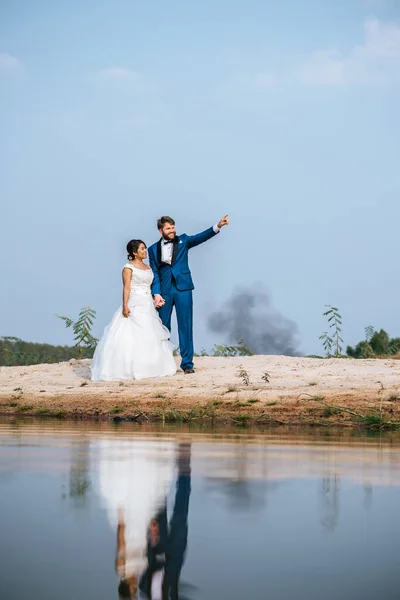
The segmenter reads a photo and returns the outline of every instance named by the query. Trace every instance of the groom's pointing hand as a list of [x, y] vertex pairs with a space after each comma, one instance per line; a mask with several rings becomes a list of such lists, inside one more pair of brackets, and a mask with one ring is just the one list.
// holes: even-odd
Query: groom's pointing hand
[[224, 226], [230, 225], [229, 224], [228, 214], [227, 214], [219, 221], [218, 226], [219, 230], [220, 229]]

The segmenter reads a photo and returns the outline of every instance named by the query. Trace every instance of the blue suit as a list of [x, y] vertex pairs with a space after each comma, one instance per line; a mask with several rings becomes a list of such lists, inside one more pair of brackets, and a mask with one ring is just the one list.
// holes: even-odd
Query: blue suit
[[181, 366], [183, 370], [193, 367], [193, 356], [194, 352], [193, 339], [193, 306], [192, 291], [194, 287], [188, 262], [188, 250], [208, 240], [217, 235], [212, 227], [196, 235], [190, 236], [183, 234], [174, 238], [171, 265], [162, 261], [162, 239], [148, 248], [149, 262], [154, 274], [152, 289], [153, 295], [160, 294], [166, 302], [159, 310], [160, 317], [164, 325], [171, 331], [171, 318], [174, 305], [177, 317], [179, 341], [181, 356]]

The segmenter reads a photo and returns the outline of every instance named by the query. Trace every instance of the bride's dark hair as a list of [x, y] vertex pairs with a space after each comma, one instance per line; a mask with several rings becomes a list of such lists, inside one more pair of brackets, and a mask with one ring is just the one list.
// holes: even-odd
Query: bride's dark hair
[[141, 240], [137, 239], [136, 239], [129, 241], [126, 248], [127, 250], [128, 255], [127, 256], [128, 260], [134, 260], [135, 258], [135, 253], [137, 253], [140, 246], [142, 244], [147, 248], [146, 244]]

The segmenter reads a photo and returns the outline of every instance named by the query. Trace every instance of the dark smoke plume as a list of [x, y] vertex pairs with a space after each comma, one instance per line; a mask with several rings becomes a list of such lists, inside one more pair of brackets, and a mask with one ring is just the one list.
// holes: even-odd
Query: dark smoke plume
[[212, 332], [222, 334], [227, 344], [237, 344], [241, 339], [249, 347], [254, 354], [261, 354], [295, 356], [301, 355], [297, 350], [298, 344], [298, 329], [296, 324], [282, 315], [271, 307], [271, 300], [267, 293], [244, 290], [237, 290], [220, 310], [214, 312], [208, 319], [208, 327]]

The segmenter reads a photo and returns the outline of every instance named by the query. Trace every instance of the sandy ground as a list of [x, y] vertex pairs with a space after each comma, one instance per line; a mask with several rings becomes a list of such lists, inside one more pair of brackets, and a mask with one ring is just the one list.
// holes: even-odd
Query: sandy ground
[[[381, 411], [390, 419], [400, 420], [400, 360], [319, 359], [276, 356], [253, 356], [234, 358], [201, 357], [196, 359], [196, 373], [190, 376], [179, 372], [173, 377], [135, 381], [92, 383], [90, 379], [90, 360], [72, 360], [66, 363], [0, 368], [0, 412], [4, 414], [16, 413], [51, 415], [112, 417], [141, 415], [142, 419], [155, 417], [170, 420], [197, 420], [208, 419], [242, 421], [248, 419], [281, 423], [311, 423], [329, 419], [333, 423], [350, 421], [352, 417], [351, 413], [327, 414], [325, 403], [361, 413]], [[249, 379], [248, 385], [239, 374], [241, 368], [247, 372]], [[268, 372], [268, 382], [262, 378]]]

